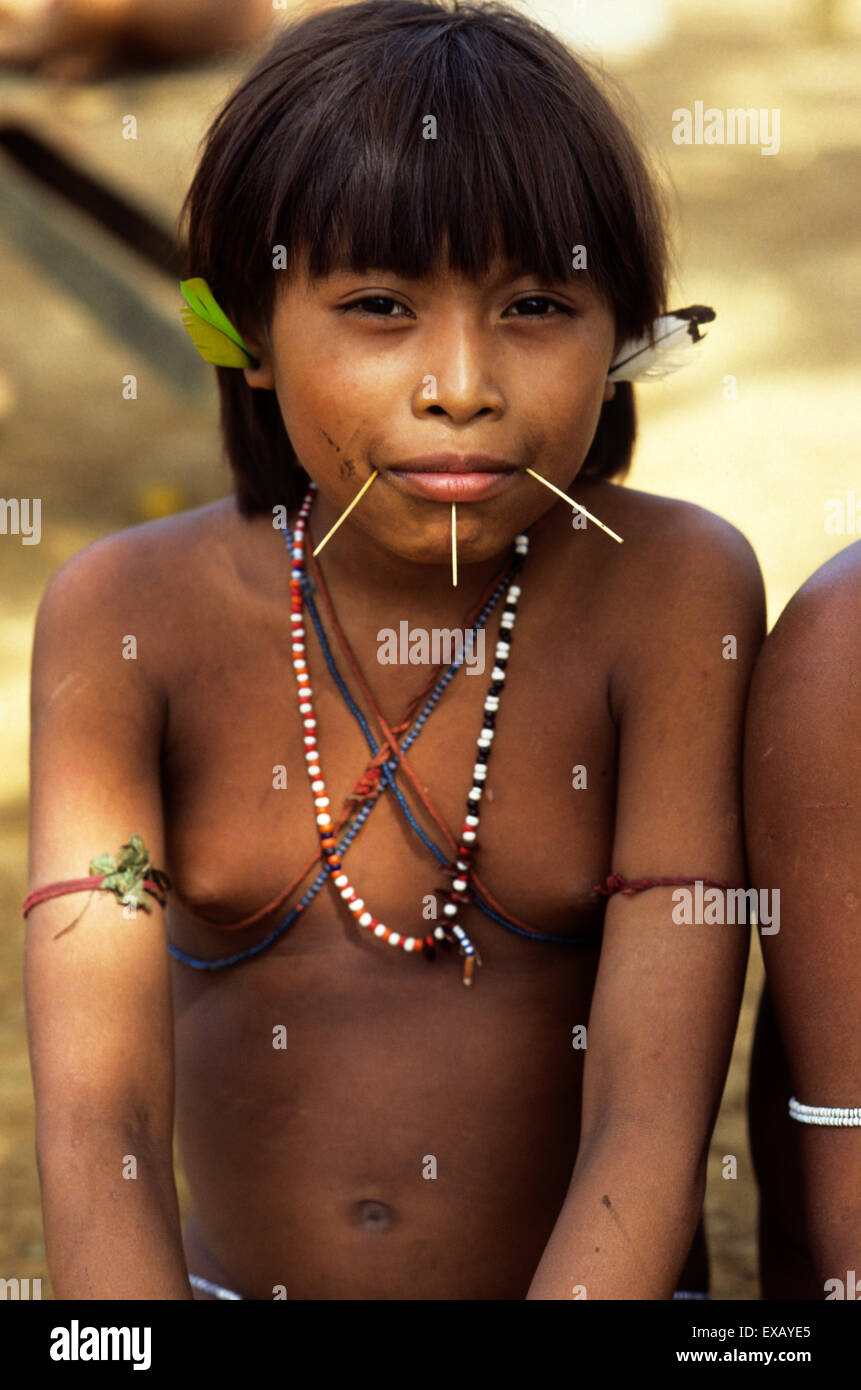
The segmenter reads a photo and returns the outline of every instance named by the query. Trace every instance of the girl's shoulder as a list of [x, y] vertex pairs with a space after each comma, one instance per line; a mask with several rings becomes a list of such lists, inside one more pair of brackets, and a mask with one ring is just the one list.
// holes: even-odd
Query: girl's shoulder
[[195, 591], [205, 595], [214, 574], [225, 574], [225, 560], [240, 555], [239, 538], [243, 522], [232, 496], [157, 520], [132, 525], [93, 541], [64, 562], [51, 578], [46, 594], [85, 593], [101, 608], [117, 604], [132, 596], [151, 611], [174, 605], [180, 597], [188, 600]]
[[202, 634], [226, 630], [234, 607], [237, 579], [254, 583], [255, 552], [261, 549], [243, 538], [245, 523], [232, 497], [161, 519], [133, 525], [95, 540], [65, 561], [54, 574], [41, 597], [36, 623], [36, 649], [68, 647], [88, 652], [88, 660], [97, 663], [116, 648], [118, 637], [134, 637], [144, 660], [139, 663], [160, 683], [168, 679], [172, 668], [203, 639]]
[[608, 583], [616, 583], [616, 598], [627, 597], [635, 610], [684, 601], [686, 594], [719, 595], [729, 588], [737, 588], [758, 605], [764, 594], [762, 577], [755, 551], [742, 531], [724, 518], [698, 504], [600, 480], [589, 481], [586, 487], [574, 485], [570, 495], [623, 538], [622, 545], [610, 541], [600, 552], [606, 562]]
[[[619, 521], [627, 526], [627, 537], [640, 549], [652, 546], [662, 547], [676, 541], [698, 547], [735, 550], [740, 554], [754, 555], [750, 542], [735, 525], [699, 504], [680, 498], [670, 497], [603, 480], [588, 480], [588, 489], [591, 496], [611, 510]], [[577, 493], [578, 485], [576, 481], [572, 489], [572, 497]]]
[[[735, 672], [739, 686], [745, 681], [765, 634], [766, 607], [763, 579], [754, 550], [739, 528], [700, 505], [602, 481], [573, 482], [569, 495], [623, 539], [619, 545], [591, 523], [579, 532], [584, 544], [571, 546], [557, 530], [554, 562], [566, 555], [554, 595], [576, 595], [576, 602], [556, 606], [564, 621], [579, 627], [584, 613], [588, 616], [590, 642], [608, 666], [612, 708], [620, 712], [630, 699], [636, 704], [648, 689], [670, 702], [678, 699], [678, 673], [711, 671], [716, 657], [737, 649], [738, 661], [721, 660], [718, 670]], [[560, 524], [571, 532], [571, 521], [563, 517]]]

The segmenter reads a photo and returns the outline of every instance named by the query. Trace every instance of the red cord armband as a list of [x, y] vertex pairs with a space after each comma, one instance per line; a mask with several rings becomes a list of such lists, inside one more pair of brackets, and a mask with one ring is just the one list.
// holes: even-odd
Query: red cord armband
[[22, 917], [26, 917], [33, 907], [42, 902], [66, 894], [98, 890], [112, 892], [123, 905], [140, 907], [145, 911], [151, 911], [150, 897], [163, 908], [171, 885], [167, 874], [152, 865], [149, 853], [141, 836], [131, 835], [129, 841], [121, 846], [116, 855], [104, 854], [90, 861], [89, 877], [54, 882], [33, 890], [25, 897], [22, 907]]
[[704, 887], [712, 887], [732, 891], [747, 891], [740, 885], [733, 885], [703, 877], [692, 878], [682, 877], [670, 877], [644, 878], [636, 880], [627, 880], [619, 874], [612, 874], [606, 878], [604, 885], [596, 885], [594, 892], [607, 897], [619, 892], [626, 896], [630, 896], [656, 886], [695, 886], [698, 882]]
[[[31, 909], [40, 903], [63, 895], [100, 889], [109, 892], [116, 892], [116, 889], [103, 883], [103, 879], [109, 875], [103, 875], [55, 882], [33, 890], [25, 897], [22, 906], [22, 917], [26, 918]], [[166, 890], [162, 887], [160, 882], [150, 878], [141, 880], [143, 887], [163, 908], [166, 904]]]

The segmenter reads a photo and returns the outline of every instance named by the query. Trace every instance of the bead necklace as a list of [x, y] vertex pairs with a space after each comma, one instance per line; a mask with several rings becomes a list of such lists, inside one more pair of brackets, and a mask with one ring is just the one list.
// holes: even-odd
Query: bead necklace
[[[292, 657], [303, 724], [306, 768], [313, 792], [317, 827], [327, 871], [359, 925], [389, 944], [434, 960], [437, 942], [447, 949], [456, 944], [464, 958], [463, 983], [472, 985], [476, 967], [481, 964], [475, 946], [457, 920], [461, 905], [471, 902], [470, 870], [477, 843], [480, 804], [495, 730], [495, 721], [506, 676], [506, 670], [520, 589], [514, 581], [509, 585], [505, 599], [489, 689], [484, 704], [484, 717], [477, 741], [476, 761], [454, 866], [447, 871], [452, 877], [451, 887], [445, 890], [448, 901], [443, 905], [443, 919], [430, 934], [414, 936], [393, 931], [369, 911], [343, 868], [321, 765], [307, 663], [303, 612], [305, 575], [304, 550], [308, 517], [317, 487], [312, 482], [299, 511], [292, 544], [291, 595]], [[530, 538], [522, 533], [515, 538], [515, 578], [524, 564]]]

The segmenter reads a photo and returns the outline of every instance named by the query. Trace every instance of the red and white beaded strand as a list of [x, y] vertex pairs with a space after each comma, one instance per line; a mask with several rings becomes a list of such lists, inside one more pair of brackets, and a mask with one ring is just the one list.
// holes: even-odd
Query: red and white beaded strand
[[[473, 784], [467, 798], [467, 811], [461, 830], [451, 887], [444, 890], [448, 899], [443, 908], [443, 920], [430, 935], [413, 937], [392, 931], [369, 911], [343, 869], [321, 767], [306, 656], [303, 608], [304, 548], [308, 518], [316, 489], [313, 482], [301, 505], [293, 535], [291, 581], [292, 656], [304, 729], [305, 760], [314, 798], [317, 826], [328, 872], [359, 925], [391, 945], [434, 959], [436, 940], [448, 947], [457, 943], [464, 958], [463, 984], [472, 985], [476, 966], [481, 963], [473, 943], [457, 921], [459, 905], [470, 902], [469, 876], [472, 857], [476, 849], [479, 809], [494, 733], [495, 718], [504, 681], [520, 588], [513, 582], [507, 590], [489, 690], [485, 700], [483, 721], [477, 742], [477, 758], [473, 771]], [[530, 542], [527, 534], [516, 536], [515, 550], [522, 566]]]

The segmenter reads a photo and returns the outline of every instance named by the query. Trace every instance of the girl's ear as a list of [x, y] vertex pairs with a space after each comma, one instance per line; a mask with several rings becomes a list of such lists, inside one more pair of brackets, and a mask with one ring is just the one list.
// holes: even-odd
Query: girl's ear
[[607, 380], [603, 397], [603, 402], [606, 402], [614, 398], [616, 388], [616, 383], [612, 381]]
[[244, 334], [244, 340], [248, 347], [257, 359], [259, 366], [252, 368], [243, 368], [243, 374], [248, 385], [253, 388], [267, 389], [274, 390], [275, 383], [271, 357], [271, 350], [267, 341], [250, 334]]

